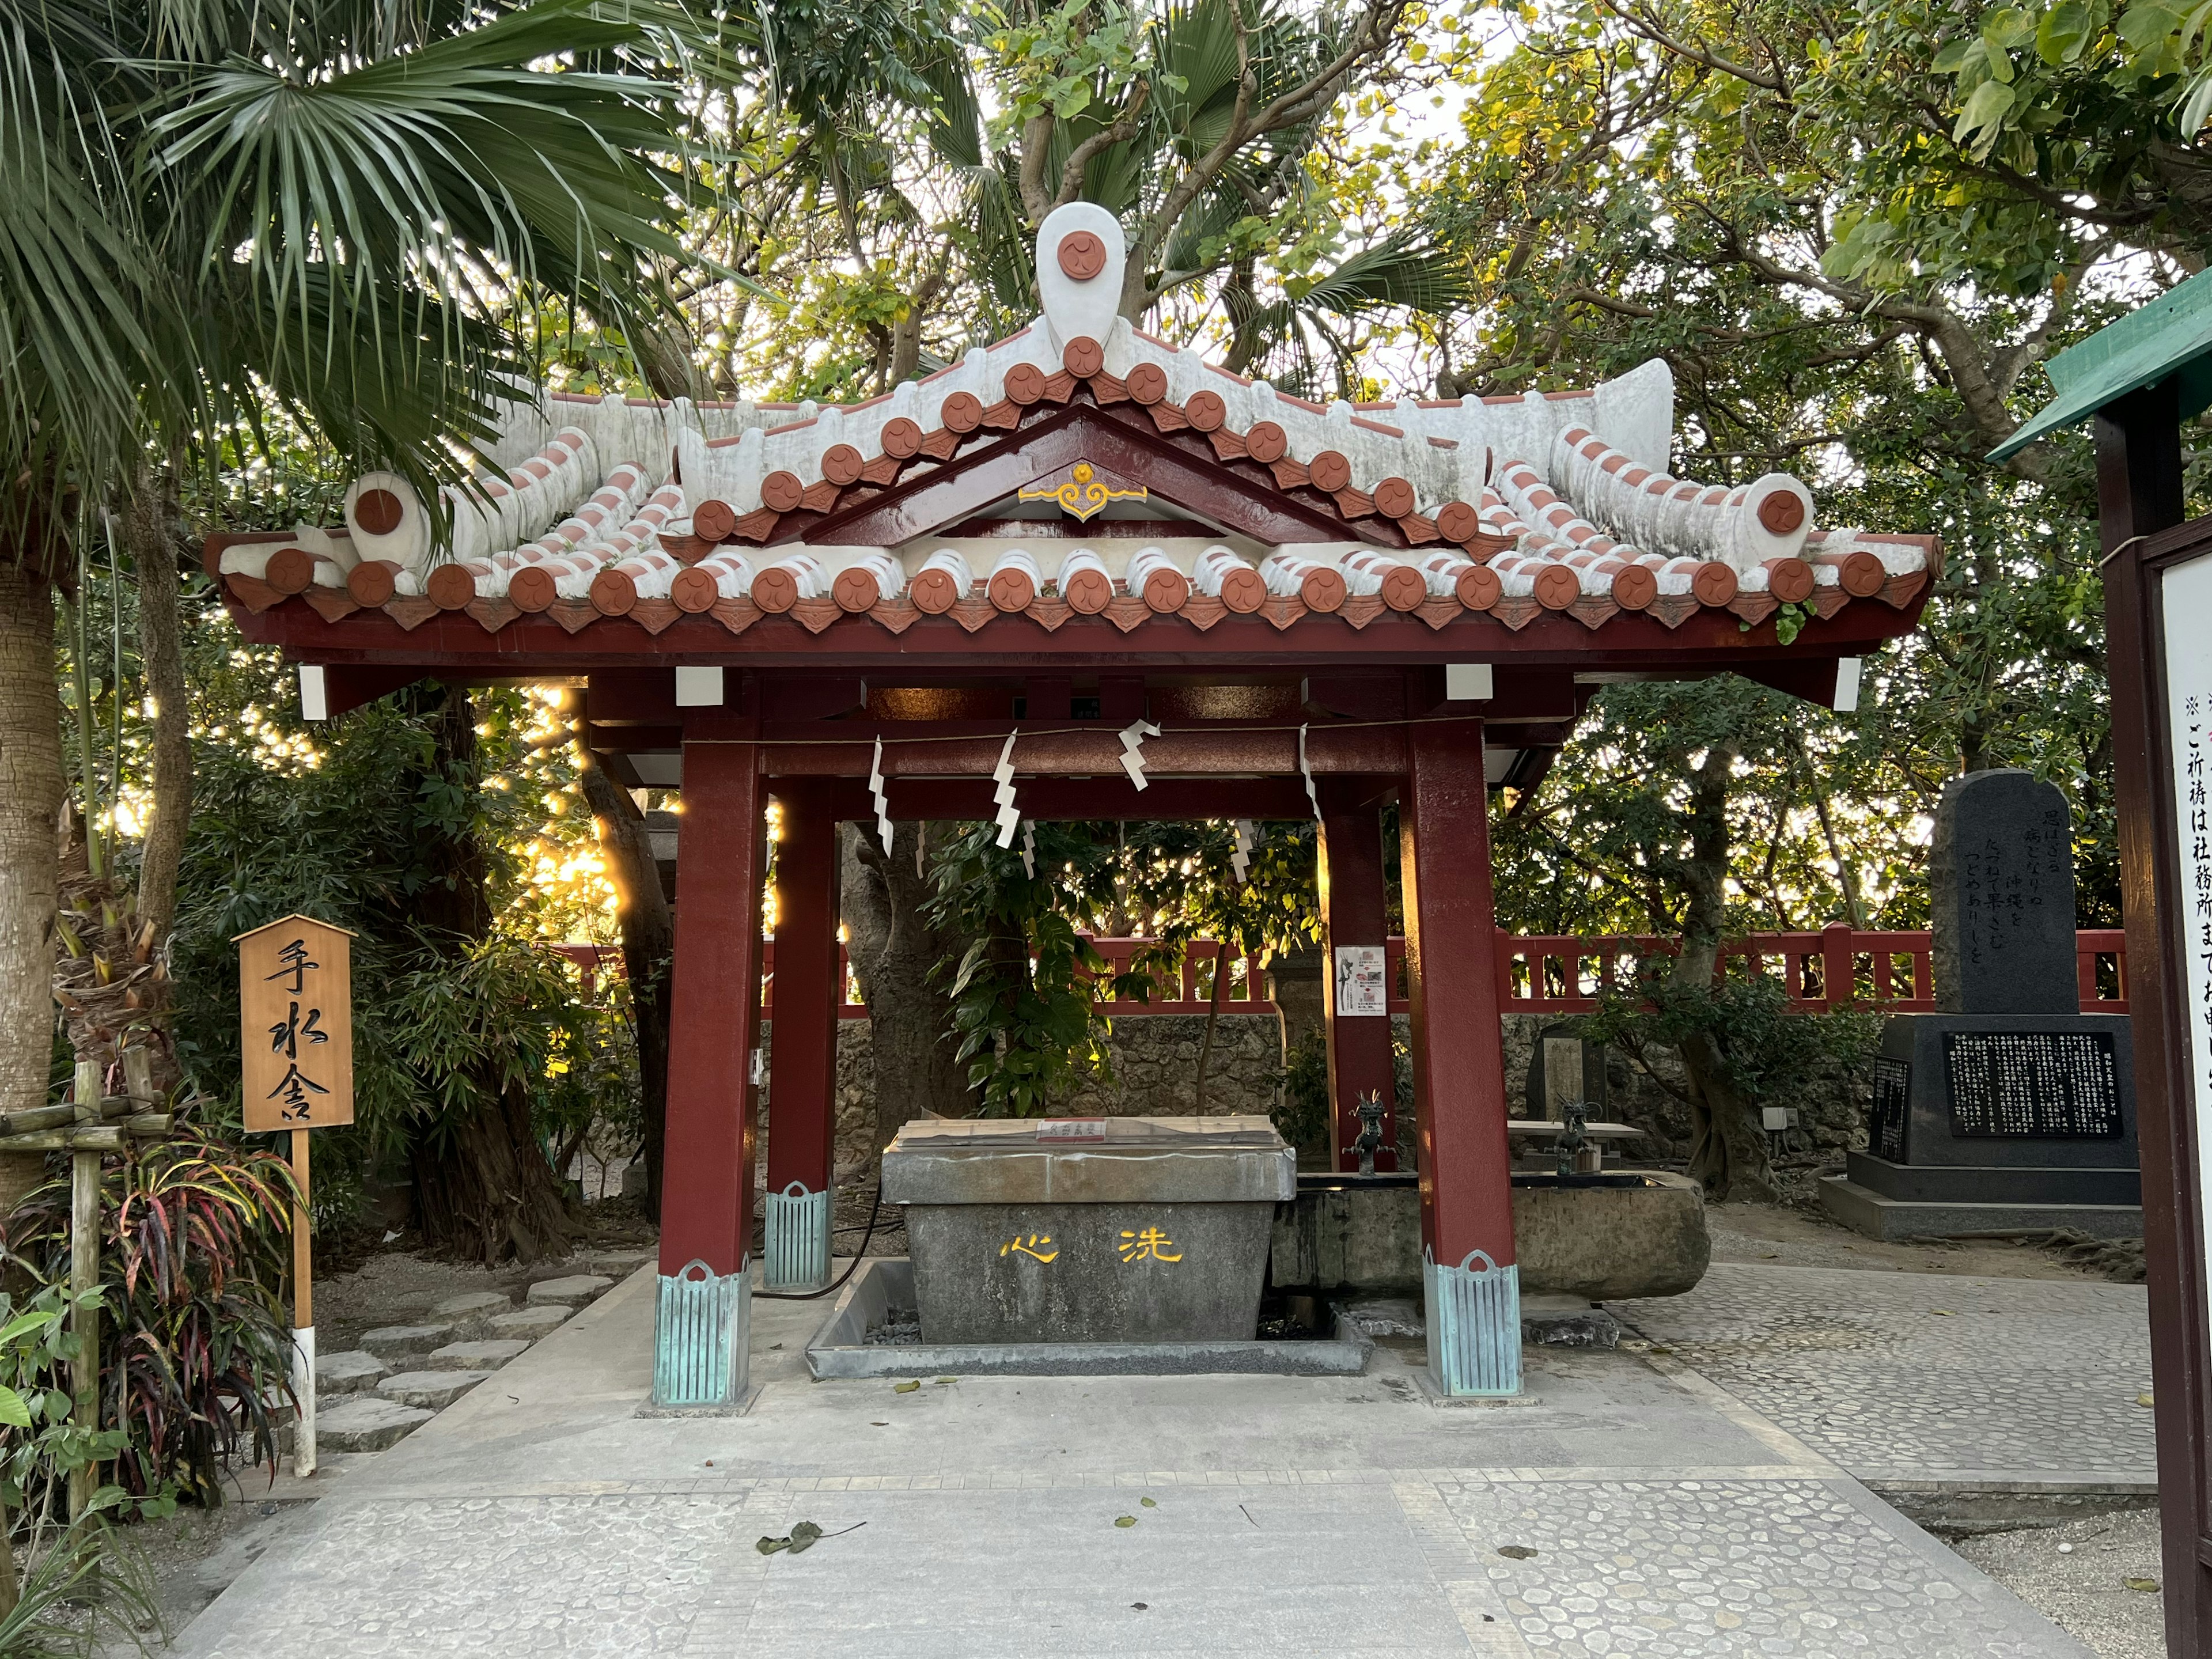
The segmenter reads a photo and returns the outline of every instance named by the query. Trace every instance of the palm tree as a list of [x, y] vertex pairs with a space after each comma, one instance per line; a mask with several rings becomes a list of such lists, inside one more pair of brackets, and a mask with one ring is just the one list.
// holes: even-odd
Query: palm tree
[[127, 894], [96, 948], [143, 962], [167, 921], [191, 786], [182, 677], [173, 650], [177, 562], [161, 526], [176, 477], [279, 410], [355, 465], [398, 470], [433, 501], [436, 484], [465, 477], [469, 447], [488, 440], [514, 388], [535, 379], [537, 317], [561, 306], [615, 330], [649, 326], [660, 283], [684, 256], [676, 232], [687, 205], [691, 86], [721, 70], [719, 44], [672, 3], [548, 0], [463, 6], [448, 0], [298, 0], [281, 7], [172, 0], [0, 0], [0, 1111], [43, 1100], [51, 1053], [58, 821], [64, 797], [52, 635], [52, 588], [70, 582], [87, 507], [115, 502], [138, 567], [156, 712], [157, 799], [135, 915]]

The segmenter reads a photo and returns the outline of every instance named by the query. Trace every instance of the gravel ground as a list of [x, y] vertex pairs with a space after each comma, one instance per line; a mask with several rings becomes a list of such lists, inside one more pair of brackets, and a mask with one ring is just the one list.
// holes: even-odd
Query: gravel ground
[[2045, 1528], [1990, 1534], [1955, 1543], [1956, 1553], [2035, 1607], [2106, 1659], [2164, 1659], [2166, 1650], [2161, 1596], [2155, 1590], [2130, 1586], [2157, 1584], [2162, 1578], [2157, 1512], [2153, 1509], [2082, 1518]]
[[1865, 1237], [1800, 1208], [1771, 1204], [1726, 1203], [1708, 1206], [1707, 1216], [1714, 1261], [1997, 1278], [2076, 1280], [2104, 1277], [2063, 1261], [2038, 1246], [1997, 1241], [1923, 1240], [1893, 1243]]

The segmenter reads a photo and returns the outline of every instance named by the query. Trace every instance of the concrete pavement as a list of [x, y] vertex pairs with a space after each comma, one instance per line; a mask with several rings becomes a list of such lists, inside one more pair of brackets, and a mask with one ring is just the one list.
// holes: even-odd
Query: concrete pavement
[[[628, 1280], [406, 1441], [337, 1479], [308, 1528], [250, 1567], [185, 1632], [176, 1650], [202, 1659], [441, 1654], [1093, 1656], [1907, 1653], [2078, 1659], [2086, 1650], [1874, 1498], [1844, 1468], [1705, 1376], [1662, 1356], [1532, 1350], [1527, 1403], [1438, 1405], [1421, 1388], [1412, 1345], [1382, 1346], [1366, 1376], [959, 1380], [899, 1394], [889, 1382], [812, 1382], [801, 1352], [827, 1304], [755, 1303], [754, 1401], [745, 1416], [670, 1420], [635, 1415], [650, 1382], [651, 1273]], [[832, 1534], [803, 1554], [759, 1555], [754, 1542], [808, 1519]]]

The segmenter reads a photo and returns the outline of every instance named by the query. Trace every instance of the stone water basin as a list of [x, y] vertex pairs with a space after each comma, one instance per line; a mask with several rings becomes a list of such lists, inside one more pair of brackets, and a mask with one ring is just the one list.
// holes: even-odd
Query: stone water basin
[[[1698, 1283], [1711, 1259], [1702, 1192], [1694, 1180], [1667, 1171], [1617, 1171], [1572, 1176], [1519, 1172], [1511, 1176], [1516, 1250], [1522, 1296], [1572, 1296], [1593, 1302], [1681, 1294]], [[1365, 1176], [1310, 1172], [1298, 1176], [1297, 1197], [1279, 1212], [1273, 1231], [1272, 1276], [1275, 1286], [1322, 1292], [1417, 1291], [1421, 1282], [1421, 1230], [1417, 1176], [1407, 1172]]]
[[1275, 1208], [1295, 1194], [1295, 1154], [1264, 1116], [920, 1121], [905, 1124], [883, 1157], [883, 1199], [903, 1208], [923, 1342], [927, 1344], [1247, 1341], [1255, 1336]]

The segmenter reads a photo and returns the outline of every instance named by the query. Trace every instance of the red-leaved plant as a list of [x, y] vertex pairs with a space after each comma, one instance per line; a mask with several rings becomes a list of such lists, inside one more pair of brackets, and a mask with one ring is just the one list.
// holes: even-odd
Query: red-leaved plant
[[[252, 1462], [276, 1472], [279, 1431], [295, 1409], [289, 1380], [292, 1345], [283, 1298], [295, 1182], [289, 1164], [270, 1151], [232, 1146], [195, 1127], [180, 1126], [170, 1139], [107, 1158], [102, 1174], [101, 1282], [107, 1289], [100, 1329], [102, 1425], [128, 1431], [112, 1477], [146, 1513], [165, 1513], [178, 1501], [219, 1503], [222, 1471], [244, 1449]], [[7, 1219], [7, 1250], [48, 1283], [67, 1282], [70, 1192], [65, 1177], [28, 1194]]]

